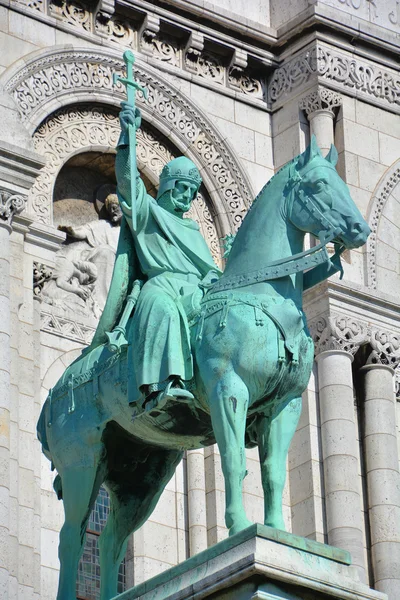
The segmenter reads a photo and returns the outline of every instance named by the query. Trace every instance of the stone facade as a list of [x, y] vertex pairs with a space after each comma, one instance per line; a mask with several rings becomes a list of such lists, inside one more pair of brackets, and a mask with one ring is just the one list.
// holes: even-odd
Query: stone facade
[[[339, 153], [338, 169], [372, 231], [367, 246], [344, 254], [345, 279], [325, 282], [305, 294], [305, 306], [316, 349], [316, 363], [304, 400], [302, 416], [289, 455], [284, 503], [287, 529], [293, 533], [350, 550], [361, 580], [395, 600], [400, 596], [400, 405], [396, 400], [400, 385], [400, 139], [399, 2], [366, 0], [216, 0], [212, 3], [196, 0], [145, 1], [101, 0], [96, 4], [75, 0], [0, 0], [0, 240], [1, 367], [0, 381], [0, 596], [8, 600], [55, 600], [58, 568], [57, 545], [63, 510], [52, 489], [53, 475], [36, 439], [35, 424], [45, 397], [64, 369], [90, 340], [96, 324], [96, 314], [80, 315], [42, 297], [46, 282], [56, 279], [57, 259], [66, 247], [65, 236], [56, 226], [102, 218], [89, 170], [104, 185], [114, 185], [114, 148], [118, 135], [118, 106], [124, 95], [122, 87], [113, 87], [111, 74], [123, 70], [122, 53], [128, 47], [135, 51], [138, 80], [149, 89], [149, 100], [138, 98], [144, 121], [138, 142], [138, 164], [150, 194], [156, 189], [162, 166], [173, 157], [184, 153], [201, 168], [204, 184], [193, 212], [217, 262], [222, 263], [220, 238], [237, 230], [253, 198], [279, 167], [305, 149], [312, 132], [325, 153], [333, 141]], [[125, 587], [137, 584], [225, 538], [223, 481], [217, 448], [188, 452], [147, 524], [131, 540], [125, 562]], [[256, 451], [248, 451], [248, 475], [244, 482], [245, 506], [252, 521], [263, 521], [262, 489]], [[79, 593], [81, 598], [97, 598], [87, 581]]]

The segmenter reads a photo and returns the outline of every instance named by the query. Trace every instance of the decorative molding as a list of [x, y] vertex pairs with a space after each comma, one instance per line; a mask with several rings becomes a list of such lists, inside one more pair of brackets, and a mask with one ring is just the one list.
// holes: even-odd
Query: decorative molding
[[342, 350], [354, 355], [360, 347], [368, 342], [368, 331], [367, 327], [364, 323], [344, 315], [337, 314], [325, 317], [321, 317], [309, 324], [309, 329], [315, 345], [315, 353], [316, 355], [324, 351], [335, 350]]
[[[265, 65], [265, 61], [272, 64], [272, 58], [262, 58], [257, 53], [251, 58], [258, 67], [256, 75], [247, 68], [247, 52], [236, 46], [233, 37], [231, 45], [220, 41], [213, 35], [207, 38], [207, 42], [224, 46], [233, 57], [229, 64], [220, 64], [218, 57], [204, 50], [205, 40], [203, 34], [196, 30], [190, 31], [179, 23], [173, 24], [177, 35], [166, 34], [163, 29], [165, 23], [170, 24], [170, 20], [163, 21], [158, 14], [150, 12], [145, 13], [130, 5], [131, 18], [126, 18], [125, 14], [115, 14], [115, 0], [100, 0], [96, 3], [75, 0], [15, 0], [10, 0], [12, 4], [18, 5], [25, 13], [31, 10], [43, 12], [52, 19], [56, 18], [64, 26], [67, 31], [73, 28], [85, 38], [92, 37], [94, 43], [98, 43], [98, 36], [104, 41], [119, 45], [122, 52], [127, 46], [133, 49], [135, 53], [141, 53], [174, 68], [186, 70], [212, 83], [233, 89], [255, 99], [264, 99], [265, 78], [259, 76]], [[237, 72], [237, 68], [243, 72], [240, 78]]]
[[[172, 85], [164, 81], [146, 65], [136, 65], [135, 76], [148, 91], [148, 100], [138, 97], [138, 104], [142, 110], [143, 116], [168, 134], [183, 151], [191, 156], [201, 169], [206, 186], [210, 186], [214, 212], [218, 214], [225, 214], [232, 230], [236, 230], [240, 225], [253, 196], [247, 177], [227, 141], [221, 138], [211, 121], [188, 99]], [[72, 51], [55, 50], [24, 65], [5, 85], [6, 89], [13, 97], [19, 107], [23, 119], [31, 124], [37, 122], [43, 114], [49, 114], [58, 105], [70, 102], [72, 93], [75, 102], [87, 102], [94, 98], [115, 104], [124, 98], [122, 87], [113, 87], [112, 74], [123, 72], [123, 62], [109, 51], [87, 49]], [[114, 116], [108, 122], [108, 134], [93, 127], [90, 134], [83, 135], [91, 145], [107, 143], [111, 147], [115, 146], [117, 134], [116, 128], [112, 123]], [[49, 189], [52, 184], [43, 176], [33, 191], [35, 213], [39, 215], [43, 222], [50, 222], [50, 205], [39, 198], [41, 185]], [[78, 130], [69, 138], [53, 142], [58, 146], [56, 154], [67, 156], [67, 149], [63, 149], [63, 144], [67, 144], [68, 148], [82, 148], [82, 135]], [[59, 113], [57, 118], [66, 120], [66, 127], [69, 117]], [[39, 129], [35, 138], [42, 136]], [[221, 231], [222, 236], [230, 231]]]
[[367, 259], [368, 285], [375, 289], [377, 288], [376, 255], [377, 237], [379, 222], [386, 203], [396, 186], [400, 184], [400, 159], [383, 175], [372, 198], [368, 219], [368, 223], [371, 230], [371, 233], [367, 241]]
[[93, 14], [83, 4], [75, 0], [61, 0], [56, 2], [55, 1], [49, 2], [49, 14], [54, 17], [65, 22], [70, 26], [80, 28], [89, 33], [92, 29]]
[[312, 81], [317, 81], [343, 91], [346, 94], [359, 97], [393, 110], [400, 112], [400, 74], [393, 70], [379, 66], [373, 62], [333, 48], [325, 46], [318, 42], [289, 60], [279, 68], [275, 70], [268, 87], [268, 97], [272, 105], [285, 101], [288, 95], [298, 92]]
[[42, 309], [41, 312], [41, 331], [49, 333], [88, 345], [91, 341], [95, 331], [95, 327], [87, 325], [82, 323], [78, 323], [72, 319], [63, 316], [59, 316], [52, 312], [48, 312]]
[[34, 11], [45, 12], [46, 10], [46, 5], [44, 0], [10, 0], [10, 5], [18, 5], [22, 7], [30, 9]]
[[26, 206], [27, 202], [27, 197], [21, 194], [17, 194], [14, 192], [4, 189], [0, 188], [0, 224], [11, 226], [13, 216], [22, 212]]
[[366, 364], [378, 364], [387, 365], [395, 369], [397, 368], [400, 363], [400, 335], [397, 335], [392, 332], [377, 330], [371, 330], [369, 338], [369, 342], [372, 348], [372, 351], [367, 359]]
[[221, 61], [220, 57], [210, 52], [195, 53], [191, 52], [186, 54], [185, 59], [185, 66], [187, 70], [202, 78], [209, 79], [214, 83], [221, 84], [225, 83], [226, 67]]
[[311, 118], [313, 114], [322, 111], [329, 111], [333, 116], [335, 113], [334, 109], [342, 105], [343, 100], [342, 95], [327, 88], [318, 85], [317, 89], [312, 92], [301, 99], [299, 105], [300, 109], [304, 111], [309, 119]]

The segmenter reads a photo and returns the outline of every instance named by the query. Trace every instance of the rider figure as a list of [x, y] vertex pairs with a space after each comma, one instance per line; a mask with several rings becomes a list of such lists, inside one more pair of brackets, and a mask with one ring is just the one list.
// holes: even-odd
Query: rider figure
[[[193, 378], [193, 365], [189, 329], [184, 307], [186, 299], [199, 289], [198, 285], [210, 272], [219, 274], [208, 247], [199, 230], [199, 226], [192, 220], [184, 217], [197, 195], [202, 180], [196, 165], [186, 157], [180, 157], [171, 161], [163, 168], [156, 200], [147, 194], [144, 184], [138, 172], [136, 178], [136, 197], [132, 199], [129, 175], [129, 154], [128, 127], [132, 124], [140, 128], [141, 119], [139, 111], [134, 112], [127, 103], [123, 103], [120, 118], [122, 132], [117, 147], [116, 172], [120, 205], [130, 230], [134, 247], [134, 254], [145, 282], [138, 299], [129, 336], [132, 341], [133, 364], [137, 387], [143, 394], [143, 405], [150, 400], [157, 408], [161, 408], [169, 399], [192, 399], [192, 395], [185, 387], [185, 383]], [[136, 203], [136, 228], [132, 221], [132, 202]]]

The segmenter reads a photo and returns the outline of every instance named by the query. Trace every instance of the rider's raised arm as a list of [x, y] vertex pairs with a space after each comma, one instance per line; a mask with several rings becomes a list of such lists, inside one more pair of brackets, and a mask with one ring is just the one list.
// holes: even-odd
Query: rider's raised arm
[[[121, 129], [121, 134], [117, 146], [117, 154], [115, 164], [115, 169], [117, 181], [117, 188], [118, 196], [123, 213], [127, 219], [130, 226], [132, 229], [132, 223], [131, 219], [132, 211], [132, 202], [136, 202], [137, 226], [138, 228], [146, 217], [148, 208], [148, 199], [146, 189], [137, 169], [136, 172], [135, 198], [132, 198], [131, 186], [130, 155], [128, 125], [135, 121], [135, 117], [125, 105], [120, 115]], [[137, 127], [140, 127], [140, 118]], [[136, 115], [136, 122], [139, 120]]]

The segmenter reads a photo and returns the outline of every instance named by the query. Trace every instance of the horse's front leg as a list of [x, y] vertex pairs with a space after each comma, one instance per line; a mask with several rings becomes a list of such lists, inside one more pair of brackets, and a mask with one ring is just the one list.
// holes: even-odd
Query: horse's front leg
[[226, 505], [225, 518], [226, 525], [229, 530], [229, 535], [233, 535], [252, 524], [247, 518], [244, 510], [242, 494], [242, 484], [246, 471], [246, 462], [244, 442], [245, 436], [246, 418], [249, 400], [248, 388], [236, 374], [232, 373], [221, 378], [209, 395], [212, 423], [214, 432], [221, 456], [222, 468], [225, 480]]
[[278, 529], [285, 530], [282, 508], [282, 498], [286, 477], [286, 461], [289, 447], [298, 423], [301, 411], [302, 401], [300, 397], [290, 401], [281, 408], [271, 417], [260, 417], [257, 426], [257, 431], [262, 481], [264, 493], [264, 504], [265, 524]]

